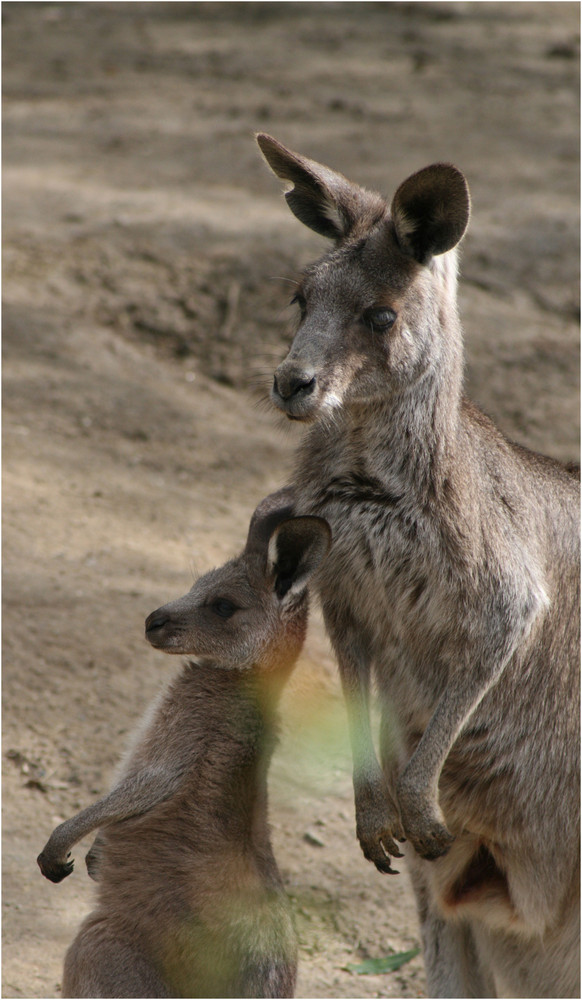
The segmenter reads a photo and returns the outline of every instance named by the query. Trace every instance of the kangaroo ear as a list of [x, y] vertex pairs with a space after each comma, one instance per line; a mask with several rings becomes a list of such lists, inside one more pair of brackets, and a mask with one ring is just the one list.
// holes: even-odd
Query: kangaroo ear
[[257, 134], [256, 139], [266, 161], [277, 176], [294, 186], [284, 195], [291, 210], [302, 223], [319, 234], [337, 240], [346, 236], [361, 217], [381, 218], [387, 208], [381, 197], [350, 182], [341, 174], [290, 150], [267, 134]]
[[264, 559], [272, 533], [279, 523], [293, 517], [295, 500], [294, 495], [294, 490], [292, 486], [286, 486], [270, 494], [259, 503], [252, 516], [249, 527], [245, 548], [245, 552], [259, 554]]
[[470, 198], [467, 183], [462, 173], [454, 166], [447, 164], [433, 164], [414, 174], [402, 183], [395, 194], [390, 208], [398, 242], [402, 250], [422, 264], [427, 264], [431, 257], [449, 251], [460, 241], [466, 230], [470, 213]]
[[327, 522], [322, 518], [310, 516], [303, 516], [282, 521], [274, 530], [269, 541], [267, 565], [268, 573], [273, 576], [275, 593], [282, 600], [302, 592], [307, 586], [308, 581], [325, 557], [331, 544], [331, 530]]

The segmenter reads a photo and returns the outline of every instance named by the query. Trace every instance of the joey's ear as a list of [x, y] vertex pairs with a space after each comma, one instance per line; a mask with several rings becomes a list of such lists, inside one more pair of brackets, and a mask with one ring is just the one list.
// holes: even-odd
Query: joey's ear
[[295, 500], [293, 486], [286, 486], [270, 494], [259, 503], [252, 516], [249, 527], [245, 549], [247, 553], [258, 553], [264, 558], [271, 535], [278, 524], [282, 521], [293, 517]]
[[331, 543], [331, 530], [327, 522], [322, 518], [310, 516], [302, 516], [284, 521], [274, 530], [269, 541], [267, 565], [268, 573], [274, 577], [274, 585], [277, 596], [282, 600], [291, 595], [296, 595], [305, 589], [310, 578], [327, 554]]
[[346, 236], [358, 220], [366, 218], [372, 222], [382, 217], [386, 210], [386, 204], [380, 196], [351, 183], [343, 175], [288, 149], [269, 135], [260, 133], [255, 136], [259, 146], [268, 164], [277, 176], [294, 186], [284, 195], [291, 210], [302, 223], [321, 235], [338, 240]]
[[470, 198], [467, 183], [462, 173], [455, 167], [449, 164], [434, 164], [415, 173], [402, 183], [395, 193], [391, 207], [392, 220], [401, 249], [422, 264], [427, 264], [431, 257], [449, 251], [460, 241], [466, 230], [470, 213]]

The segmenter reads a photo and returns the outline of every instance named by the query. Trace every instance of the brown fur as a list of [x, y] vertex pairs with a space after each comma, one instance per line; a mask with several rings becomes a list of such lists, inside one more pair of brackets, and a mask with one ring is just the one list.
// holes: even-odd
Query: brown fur
[[271, 847], [267, 817], [267, 773], [276, 736], [278, 698], [301, 649], [308, 618], [307, 581], [329, 547], [329, 528], [319, 517], [292, 518], [288, 491], [265, 499], [254, 514], [244, 552], [225, 566], [203, 576], [186, 596], [155, 611], [146, 621], [146, 636], [158, 649], [193, 656], [146, 715], [111, 794], [56, 828], [38, 859], [42, 873], [55, 882], [69, 875], [74, 863], [68, 860], [73, 844], [98, 826], [100, 831], [87, 859], [89, 870], [99, 883], [97, 907], [86, 919], [65, 958], [63, 995], [70, 997], [290, 997], [294, 994], [297, 944], [289, 907]]
[[[466, 182], [456, 167], [437, 163], [406, 179], [388, 204], [263, 134], [257, 140], [272, 170], [295, 187], [285, 197], [300, 220], [335, 240], [335, 246], [305, 272], [296, 296], [302, 319], [288, 355], [275, 374], [272, 399], [291, 418], [311, 424], [300, 448], [295, 475], [297, 511], [325, 516], [333, 529], [334, 545], [317, 581], [327, 627], [336, 652], [348, 708], [353, 752], [357, 833], [365, 855], [386, 873], [403, 837], [418, 903], [431, 996], [579, 996], [579, 486], [570, 469], [509, 441], [462, 393], [463, 349], [456, 300], [456, 247], [468, 224], [470, 205]], [[375, 673], [383, 712], [380, 769], [371, 738], [368, 704], [371, 673]]]

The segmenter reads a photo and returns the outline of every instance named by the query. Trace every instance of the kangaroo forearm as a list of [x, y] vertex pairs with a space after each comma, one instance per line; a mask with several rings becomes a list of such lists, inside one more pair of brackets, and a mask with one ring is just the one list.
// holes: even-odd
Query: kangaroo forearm
[[53, 881], [59, 881], [72, 871], [73, 862], [66, 861], [71, 848], [80, 840], [94, 830], [145, 812], [171, 795], [180, 781], [176, 774], [160, 771], [147, 771], [124, 779], [106, 796], [55, 828], [37, 860], [42, 872]]
[[117, 812], [111, 812], [110, 796], [107, 797], [90, 806], [58, 826], [53, 831], [42, 853], [61, 858], [80, 840], [99, 826], [104, 826], [118, 818]]
[[365, 770], [377, 763], [371, 728], [369, 695], [370, 689], [370, 665], [368, 657], [360, 653], [358, 657], [344, 648], [337, 651], [340, 676], [348, 720], [348, 727], [355, 774]]
[[406, 770], [419, 776], [425, 774], [424, 788], [428, 788], [431, 783], [435, 791], [440, 770], [453, 744], [463, 727], [491, 687], [498, 682], [511, 659], [527, 641], [533, 625], [548, 605], [542, 578], [530, 573], [524, 565], [522, 578], [514, 574], [491, 576], [483, 592], [477, 592], [466, 603], [467, 610], [460, 644], [449, 652], [450, 671], [449, 680], [418, 746]]
[[353, 761], [353, 779], [356, 819], [356, 833], [365, 857], [374, 863], [378, 870], [385, 873], [395, 873], [389, 857], [402, 857], [394, 839], [402, 837], [402, 828], [375, 750], [371, 726], [369, 696], [370, 680], [370, 663], [364, 655], [359, 661], [344, 656], [340, 656], [340, 673], [346, 706]]
[[357, 665], [343, 661], [340, 664], [340, 672], [348, 720], [349, 735], [352, 754], [354, 786], [357, 792], [358, 788], [381, 781], [384, 786], [384, 780], [375, 749], [371, 725], [369, 691], [369, 668], [367, 664]]
[[348, 719], [349, 735], [355, 773], [368, 770], [371, 765], [377, 761], [371, 728], [369, 704], [366, 693], [359, 690], [354, 691], [353, 689], [346, 693], [344, 688], [346, 708]]
[[491, 676], [487, 683], [478, 685], [469, 683], [464, 686], [456, 686], [454, 682], [447, 687], [438, 704], [413, 755], [410, 759], [404, 771], [399, 784], [413, 786], [417, 793], [430, 793], [437, 794], [439, 776], [445, 761], [458, 735], [494, 681], [495, 676]]
[[398, 781], [396, 791], [398, 806], [405, 835], [420, 855], [433, 860], [446, 852], [454, 838], [447, 828], [438, 800], [439, 778], [446, 759], [457, 737], [487, 692], [503, 673], [506, 661], [473, 665], [473, 669], [467, 666], [452, 677], [439, 701], [418, 745]]
[[478, 634], [465, 646], [457, 668], [451, 671], [450, 678], [419, 743], [405, 770], [401, 780], [420, 791], [426, 792], [430, 790], [436, 795], [440, 772], [450, 750], [466, 723], [492, 686], [499, 680], [511, 658], [529, 630], [540, 605], [533, 597], [525, 595], [520, 603], [516, 601], [511, 609], [513, 621], [504, 622], [499, 609], [492, 607], [487, 636]]

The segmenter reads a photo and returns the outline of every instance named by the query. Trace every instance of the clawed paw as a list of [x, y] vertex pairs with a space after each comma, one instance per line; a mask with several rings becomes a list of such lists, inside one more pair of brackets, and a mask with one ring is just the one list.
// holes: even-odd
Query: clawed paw
[[357, 834], [364, 856], [375, 865], [378, 870], [384, 873], [399, 874], [391, 868], [391, 858], [402, 858], [403, 854], [399, 850], [389, 832], [385, 829], [375, 832], [368, 828], [365, 832], [358, 826]]
[[43, 852], [38, 856], [37, 861], [42, 874], [48, 879], [54, 883], [58, 883], [71, 874], [74, 868], [74, 863], [73, 859], [64, 861], [55, 860], [49, 857]]
[[402, 783], [398, 790], [402, 821], [406, 838], [418, 854], [426, 860], [435, 860], [448, 852], [455, 838], [447, 828], [444, 822], [444, 818], [436, 801], [427, 796], [423, 796], [413, 791], [406, 791]]
[[398, 816], [392, 804], [383, 782], [380, 786], [370, 785], [361, 789], [356, 801], [357, 834], [364, 856], [375, 865], [379, 872], [398, 875], [398, 871], [392, 868], [392, 858], [400, 858], [404, 856], [395, 842], [404, 838], [404, 833]]
[[448, 852], [455, 838], [443, 824], [439, 823], [433, 823], [429, 828], [409, 837], [411, 844], [420, 856], [427, 860], [435, 860]]
[[[378, 871], [385, 874], [400, 874], [397, 869], [392, 868], [392, 858], [403, 858], [403, 854], [396, 849], [391, 838], [384, 837], [372, 842], [369, 841], [365, 843], [359, 837], [361, 846], [365, 857], [374, 864]], [[384, 843], [392, 844], [392, 850], [388, 853], [389, 849]]]

